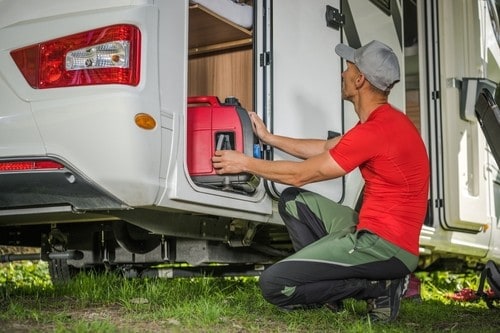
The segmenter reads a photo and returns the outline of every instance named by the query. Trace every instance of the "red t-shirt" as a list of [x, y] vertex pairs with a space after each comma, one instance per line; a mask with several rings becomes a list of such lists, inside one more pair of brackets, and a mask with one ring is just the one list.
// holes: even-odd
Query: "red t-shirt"
[[419, 255], [419, 237], [426, 213], [427, 205], [429, 181], [429, 163], [425, 147], [418, 131], [408, 117], [388, 104], [384, 104], [372, 112], [366, 122], [357, 124], [343, 136], [336, 146], [329, 151], [333, 159], [348, 173], [358, 166], [365, 181], [364, 197], [359, 217], [358, 230], [365, 229], [415, 255]]

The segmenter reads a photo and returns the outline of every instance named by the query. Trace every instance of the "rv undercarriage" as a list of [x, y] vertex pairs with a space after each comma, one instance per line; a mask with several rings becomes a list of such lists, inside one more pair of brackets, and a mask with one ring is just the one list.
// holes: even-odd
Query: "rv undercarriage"
[[[165, 278], [203, 276], [245, 276], [258, 275], [268, 265], [290, 254], [292, 250], [288, 234], [283, 226], [257, 224], [246, 221], [225, 219], [208, 216], [195, 216], [189, 215], [183, 220], [184, 228], [175, 227], [176, 232], [172, 234], [161, 234], [153, 233], [123, 220], [86, 223], [61, 223], [49, 225], [2, 227], [3, 231], [0, 235], [0, 243], [15, 246], [40, 247], [40, 253], [20, 254], [12, 253], [0, 255], [0, 262], [8, 262], [24, 260], [42, 260], [48, 262], [50, 275], [54, 283], [66, 282], [81, 271], [91, 270], [96, 272], [111, 271], [119, 272], [125, 277], [160, 277]], [[459, 272], [468, 269], [481, 269], [482, 265], [477, 259], [451, 254], [433, 252], [421, 256], [419, 269], [426, 270], [445, 269]]]
[[4, 227], [0, 237], [0, 243], [15, 246], [40, 247], [40, 254], [5, 254], [0, 256], [0, 263], [21, 260], [43, 260], [49, 262], [50, 274], [54, 282], [65, 281], [81, 270], [119, 270], [126, 276], [165, 276], [169, 277], [206, 274], [213, 275], [254, 275], [256, 270], [289, 254], [291, 250], [288, 236], [283, 226], [258, 225], [247, 221], [188, 215], [177, 224], [171, 233], [153, 233], [123, 220], [86, 223], [61, 223], [49, 225]]

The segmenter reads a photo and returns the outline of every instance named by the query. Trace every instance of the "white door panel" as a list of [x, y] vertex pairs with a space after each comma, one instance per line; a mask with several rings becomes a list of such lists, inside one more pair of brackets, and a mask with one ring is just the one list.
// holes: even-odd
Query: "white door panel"
[[[290, 0], [274, 0], [272, 4], [272, 32], [273, 108], [272, 112], [273, 122], [273, 132], [277, 134], [301, 138], [326, 138], [329, 130], [338, 132], [342, 132], [342, 126], [340, 60], [334, 51], [335, 45], [340, 42], [340, 32], [326, 25], [325, 13], [327, 4], [339, 10], [339, 1], [316, 0], [312, 1]], [[338, 179], [305, 186], [310, 190], [321, 193], [338, 202], [342, 196], [342, 179]], [[274, 159], [288, 159], [292, 158], [275, 149]], [[278, 186], [279, 191], [284, 187]]]

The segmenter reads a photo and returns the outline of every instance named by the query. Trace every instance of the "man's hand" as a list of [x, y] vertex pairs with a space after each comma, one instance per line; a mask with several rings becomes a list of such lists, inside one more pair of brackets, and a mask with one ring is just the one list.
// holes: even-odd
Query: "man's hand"
[[261, 118], [254, 112], [248, 112], [249, 114], [250, 119], [252, 123], [253, 130], [255, 134], [262, 142], [262, 143], [269, 144], [267, 140], [268, 138], [271, 134], [268, 130]]
[[217, 174], [234, 174], [241, 173], [246, 171], [246, 161], [248, 157], [242, 153], [238, 151], [232, 150], [216, 150], [212, 159], [213, 166]]

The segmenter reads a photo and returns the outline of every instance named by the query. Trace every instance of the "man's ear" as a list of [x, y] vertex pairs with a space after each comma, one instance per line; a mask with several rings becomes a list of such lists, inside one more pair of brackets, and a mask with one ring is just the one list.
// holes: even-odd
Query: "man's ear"
[[361, 73], [360, 72], [357, 78], [356, 77], [355, 84], [356, 88], [360, 88], [364, 83], [366, 79], [364, 75]]

